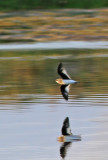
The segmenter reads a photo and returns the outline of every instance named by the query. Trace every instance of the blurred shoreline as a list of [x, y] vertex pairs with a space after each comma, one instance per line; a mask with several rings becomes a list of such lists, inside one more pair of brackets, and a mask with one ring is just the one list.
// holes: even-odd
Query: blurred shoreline
[[9, 43], [21, 43], [42, 42], [63, 41], [108, 41], [108, 9], [59, 9], [55, 9], [53, 10], [35, 10], [27, 11], [5, 12], [0, 12], [0, 44]]
[[0, 49], [1, 51], [5, 50], [3, 51], [10, 50], [41, 50], [56, 49], [108, 49], [108, 41], [91, 41], [93, 42], [87, 41], [57, 41], [53, 42], [43, 42], [31, 43], [27, 43], [19, 44], [21, 43], [17, 44], [19, 43], [4, 44], [0, 44]]

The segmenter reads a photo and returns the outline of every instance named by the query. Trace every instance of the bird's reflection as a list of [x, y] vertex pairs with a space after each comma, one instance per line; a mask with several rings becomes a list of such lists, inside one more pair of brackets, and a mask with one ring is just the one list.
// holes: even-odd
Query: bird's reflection
[[60, 156], [64, 159], [66, 156], [68, 148], [72, 145], [72, 142], [65, 142], [61, 145], [60, 150]]
[[72, 134], [69, 121], [69, 117], [66, 117], [64, 121], [63, 120], [63, 125], [61, 130], [62, 134], [62, 135], [58, 137], [58, 140], [59, 142], [63, 142], [60, 148], [60, 154], [63, 159], [67, 156], [66, 155], [68, 148], [72, 145], [72, 141], [73, 142], [81, 141], [81, 136], [80, 135], [76, 135]]

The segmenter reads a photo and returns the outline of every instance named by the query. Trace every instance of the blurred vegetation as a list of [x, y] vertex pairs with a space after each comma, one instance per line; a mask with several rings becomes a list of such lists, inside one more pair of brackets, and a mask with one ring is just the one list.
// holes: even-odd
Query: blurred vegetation
[[88, 40], [86, 41], [93, 40], [108, 40], [108, 9], [104, 9], [98, 10], [94, 9], [90, 10], [84, 10], [78, 9], [80, 10], [66, 9], [61, 9], [57, 10], [47, 10], [49, 11], [41, 10], [28, 11], [8, 12], [0, 12], [0, 43], [19, 42], [23, 43], [24, 42], [36, 42], [64, 40], [64, 41], [83, 40]]
[[93, 8], [97, 8], [108, 7], [108, 1], [106, 0], [23, 0], [25, 1], [19, 0], [1, 0], [0, 3], [0, 10], [17, 10], [34, 9], [45, 9], [62, 8], [82, 8], [86, 9]]

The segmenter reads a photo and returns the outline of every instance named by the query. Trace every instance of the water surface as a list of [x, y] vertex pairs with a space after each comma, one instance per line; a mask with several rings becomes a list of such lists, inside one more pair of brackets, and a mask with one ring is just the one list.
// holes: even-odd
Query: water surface
[[2, 44], [0, 46], [0, 50], [29, 50], [33, 49], [32, 50], [36, 49], [38, 50], [53, 49], [108, 49], [108, 42], [106, 41], [57, 41], [53, 42], [54, 41], [50, 42], [45, 42], [29, 43], [23, 43], [17, 44], [19, 43]]
[[[54, 50], [56, 51], [30, 52], [19, 53], [15, 52], [5, 52], [1, 53], [0, 62], [0, 123], [0, 156], [2, 160], [51, 160], [55, 160], [62, 159], [62, 157], [60, 149], [63, 144], [57, 141], [57, 137], [61, 135], [61, 128], [64, 118], [68, 116], [70, 120], [71, 129], [74, 134], [81, 134], [82, 140], [77, 142], [73, 142], [66, 146], [66, 153], [64, 153], [65, 159], [68, 160], [74, 159], [75, 160], [107, 160], [108, 156], [107, 152], [108, 148], [108, 81], [108, 61], [107, 50], [70, 50], [60, 51]], [[65, 67], [72, 78], [80, 82], [79, 84], [71, 86], [68, 102], [64, 100], [60, 92], [59, 85], [55, 83], [55, 79], [59, 77], [56, 70], [59, 62], [63, 62]]]

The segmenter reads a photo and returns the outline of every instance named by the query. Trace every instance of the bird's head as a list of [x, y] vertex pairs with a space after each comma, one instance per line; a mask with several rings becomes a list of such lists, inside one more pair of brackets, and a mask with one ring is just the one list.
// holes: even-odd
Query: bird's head
[[57, 83], [62, 85], [63, 84], [64, 84], [62, 79], [56, 79], [56, 81]]
[[61, 136], [56, 139], [60, 142], [64, 142], [65, 140], [65, 136]]

